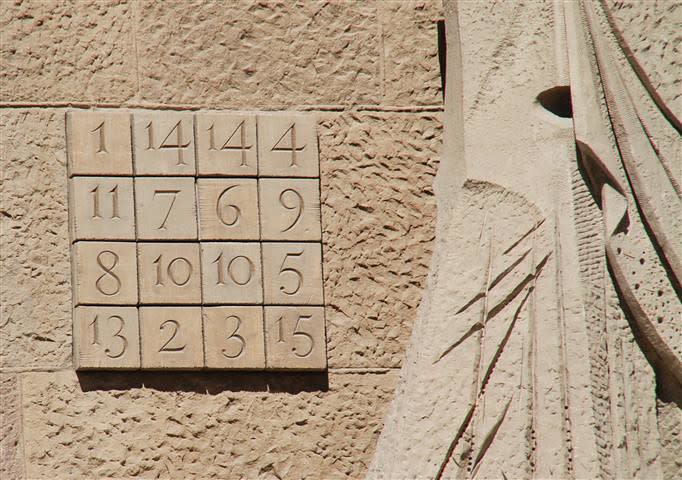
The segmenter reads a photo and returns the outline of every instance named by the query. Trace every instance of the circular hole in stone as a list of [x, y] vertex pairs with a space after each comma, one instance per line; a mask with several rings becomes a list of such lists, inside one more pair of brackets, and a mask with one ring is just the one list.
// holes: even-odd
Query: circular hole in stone
[[547, 110], [557, 116], [563, 118], [572, 118], [572, 113], [571, 92], [569, 86], [555, 86], [540, 93], [537, 97], [538, 102]]

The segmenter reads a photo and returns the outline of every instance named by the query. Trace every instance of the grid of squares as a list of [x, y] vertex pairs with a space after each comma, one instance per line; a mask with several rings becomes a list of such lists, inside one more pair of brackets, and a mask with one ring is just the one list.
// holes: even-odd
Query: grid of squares
[[230, 113], [158, 111], [97, 110], [68, 112], [66, 125], [69, 177], [69, 202], [74, 300], [74, 353], [77, 369], [238, 369], [323, 370], [327, 367], [322, 270], [319, 159], [315, 119], [310, 115], [283, 113]]

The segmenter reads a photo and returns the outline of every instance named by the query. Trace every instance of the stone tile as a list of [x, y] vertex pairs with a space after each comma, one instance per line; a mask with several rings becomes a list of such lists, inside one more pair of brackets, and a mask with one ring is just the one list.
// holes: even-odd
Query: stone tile
[[324, 250], [325, 299], [327, 304], [328, 354], [330, 367], [395, 367], [400, 366], [428, 275], [436, 223], [436, 208], [432, 185], [440, 156], [441, 142], [441, 114], [383, 113], [329, 113], [320, 119], [321, 183], [321, 203]]
[[162, 4], [145, 1], [137, 3], [137, 37], [141, 99], [155, 102], [179, 104], [205, 104], [227, 108], [284, 108], [297, 105], [364, 104], [379, 102], [380, 41], [375, 2], [263, 2], [255, 3], [229, 2], [229, 22], [225, 22], [226, 8], [224, 3], [197, 3], [188, 8], [184, 2], [166, 2]]
[[[0, 259], [0, 317], [2, 321], [2, 334], [0, 338], [0, 364], [4, 367], [65, 367], [71, 364], [72, 296], [67, 189], [65, 134], [65, 116], [63, 110], [14, 108], [0, 110], [0, 169], [2, 173], [0, 184], [0, 198], [3, 213], [0, 217]], [[8, 10], [0, 7], [1, 15]]]
[[301, 369], [306, 370], [323, 370], [327, 367], [324, 307], [305, 307], [295, 306], [279, 307], [270, 306], [265, 308], [265, 328], [267, 357], [266, 362], [268, 369], [281, 370]]
[[70, 180], [70, 212], [71, 236], [72, 240], [136, 240], [135, 225], [133, 182], [132, 178], [104, 177], [75, 177]]
[[257, 159], [256, 114], [218, 113], [197, 113], [195, 117], [197, 150], [197, 171], [199, 176], [256, 176], [258, 170]]
[[259, 192], [261, 215], [261, 236], [263, 240], [321, 241], [320, 206], [320, 184], [318, 179], [276, 179], [259, 179]]
[[202, 322], [201, 307], [139, 307], [142, 369], [201, 369], [204, 364]]
[[310, 381], [318, 376], [310, 373], [265, 375], [261, 372], [218, 375], [214, 373], [180, 372], [147, 374], [143, 385], [121, 388], [104, 388], [78, 378], [74, 372], [26, 373], [23, 380], [27, 478], [245, 478], [263, 477], [336, 479], [341, 478], [364, 478], [398, 378], [398, 372], [378, 373], [329, 373], [328, 386]]
[[166, 110], [150, 112], [139, 111], [133, 112], [133, 137], [134, 167], [136, 175], [194, 176], [196, 172], [195, 150], [194, 143], [194, 117], [192, 113], [184, 113]]
[[311, 114], [271, 113], [258, 114], [258, 143], [259, 175], [264, 176], [289, 177], [319, 177], [319, 156], [315, 116]]
[[199, 178], [197, 183], [199, 210], [199, 235], [202, 240], [260, 240], [258, 193], [257, 179], [211, 179]]
[[136, 71], [131, 2], [103, 2], [95, 0], [84, 0], [77, 2], [45, 2], [41, 1], [5, 2], [0, 10], [0, 29], [3, 33], [0, 49], [0, 61], [3, 66], [0, 76], [0, 100], [32, 102], [79, 101], [121, 102], [134, 97], [136, 89]]
[[74, 324], [74, 363], [76, 369], [140, 369], [140, 344], [138, 314], [137, 307], [78, 306], [74, 308], [73, 320]]
[[263, 258], [264, 298], [266, 304], [307, 305], [323, 305], [323, 298], [321, 258], [322, 260], [321, 243], [279, 243], [267, 242], [262, 244]]
[[141, 242], [137, 244], [138, 254], [140, 297], [140, 304], [201, 304], [201, 279], [199, 243], [149, 243]]
[[137, 232], [139, 240], [197, 240], [197, 233], [196, 197], [194, 179], [190, 178], [158, 178], [135, 178], [135, 193]]
[[24, 478], [23, 453], [21, 395], [20, 379], [19, 375], [0, 373], [0, 478], [11, 480]]
[[263, 298], [263, 289], [261, 269], [261, 247], [259, 243], [253, 242], [246, 243], [232, 242], [201, 242], [203, 304], [262, 304]]
[[93, 242], [79, 241], [73, 245], [72, 258], [74, 272], [74, 304], [136, 305], [138, 300], [136, 246], [135, 242]]
[[437, 21], [443, 18], [443, 9], [441, 0], [403, 0], [401, 1], [377, 1], [378, 15], [382, 28], [384, 64], [384, 88], [383, 103], [389, 105], [443, 105], [438, 50], [438, 42]]
[[245, 307], [203, 307], [204, 344], [206, 363], [206, 368], [233, 369], [265, 369], [263, 310], [261, 306], [247, 306]]
[[66, 129], [69, 175], [133, 175], [132, 146], [130, 127], [130, 113], [124, 110], [108, 111], [86, 111], [73, 111], [67, 112]]

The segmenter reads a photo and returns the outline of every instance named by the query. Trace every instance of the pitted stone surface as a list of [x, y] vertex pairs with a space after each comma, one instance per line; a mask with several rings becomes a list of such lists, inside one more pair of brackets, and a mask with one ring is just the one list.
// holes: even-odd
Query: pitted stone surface
[[347, 366], [399, 366], [422, 294], [422, 290], [428, 271], [434, 231], [435, 211], [432, 188], [441, 146], [441, 123], [439, 114], [390, 114], [378, 113], [332, 115], [320, 120], [321, 178], [325, 289], [327, 309], [328, 351], [330, 367]]
[[21, 418], [20, 381], [18, 376], [14, 374], [0, 374], [0, 478], [11, 480], [23, 477], [23, 468], [21, 428]]
[[24, 374], [23, 404], [25, 415], [28, 478], [101, 478], [105, 477], [182, 478], [363, 478], [381, 426], [384, 409], [392, 393], [397, 377], [395, 372], [383, 374], [330, 374], [329, 391], [292, 391], [305, 385], [305, 374], [270, 386], [270, 391], [252, 375], [244, 374], [236, 380], [215, 379], [214, 384], [200, 385], [176, 372], [172, 376], [186, 379], [184, 383], [158, 379], [159, 385], [118, 389], [113, 385], [100, 390], [83, 391], [74, 372]]
[[3, 173], [0, 185], [2, 234], [0, 245], [2, 251], [0, 293], [1, 305], [0, 366], [7, 367], [62, 366], [71, 362], [71, 287], [69, 257], [66, 160], [64, 140], [64, 112], [52, 110], [16, 110], [3, 110], [0, 116], [1, 169]]
[[59, 101], [93, 101], [120, 102], [135, 96], [136, 84], [134, 46], [131, 3], [125, 2], [86, 0], [77, 2], [48, 2], [44, 1], [4, 2], [0, 11], [0, 28], [3, 32], [0, 44], [0, 57], [2, 64], [0, 101], [32, 101], [36, 102]]
[[[139, 3], [137, 27], [141, 98], [155, 102], [194, 103], [258, 109], [263, 106], [282, 107], [294, 105], [376, 103], [379, 99], [379, 65], [380, 57], [376, 10], [374, 3], [324, 1], [320, 2], [284, 2], [230, 3], [229, 7], [224, 3], [185, 2]], [[225, 21], [227, 9], [230, 21]]]

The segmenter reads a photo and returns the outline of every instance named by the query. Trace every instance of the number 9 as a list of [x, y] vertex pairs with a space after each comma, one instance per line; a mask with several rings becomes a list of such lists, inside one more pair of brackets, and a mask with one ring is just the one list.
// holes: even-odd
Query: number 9
[[[282, 191], [279, 196], [279, 203], [286, 209], [292, 211], [296, 210], [296, 216], [292, 223], [286, 228], [281, 231], [286, 232], [295, 226], [299, 220], [302, 215], [304, 206], [304, 202], [302, 196], [294, 189], [289, 188]], [[294, 194], [292, 195], [284, 196], [289, 193]], [[288, 197], [291, 201], [286, 201]]]

